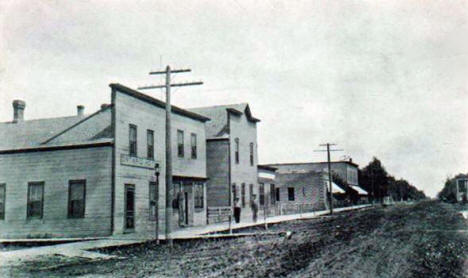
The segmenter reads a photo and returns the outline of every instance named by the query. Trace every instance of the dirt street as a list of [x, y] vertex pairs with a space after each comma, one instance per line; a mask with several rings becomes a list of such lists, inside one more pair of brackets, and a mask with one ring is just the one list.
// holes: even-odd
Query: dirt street
[[[167, 246], [150, 243], [109, 250], [100, 250], [100, 252], [126, 257], [126, 259], [103, 261], [93, 261], [76, 258], [46, 257], [18, 268], [0, 270], [1, 274], [14, 277], [49, 277], [60, 276], [113, 277], [367, 277], [468, 277], [468, 222], [459, 212], [467, 209], [459, 206], [431, 201], [409, 206], [407, 205], [340, 213], [332, 217], [310, 220], [288, 222], [271, 226], [268, 231], [294, 231], [289, 239], [283, 235], [261, 235], [234, 239], [212, 240], [199, 240], [176, 242], [172, 251]], [[263, 228], [242, 231], [253, 231], [264, 232]]]

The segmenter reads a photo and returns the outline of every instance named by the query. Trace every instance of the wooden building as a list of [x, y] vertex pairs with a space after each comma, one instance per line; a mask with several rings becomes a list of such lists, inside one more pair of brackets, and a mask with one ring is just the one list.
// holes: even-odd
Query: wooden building
[[[131, 233], [137, 236], [152, 237], [165, 232], [165, 103], [119, 84], [111, 84], [112, 94], [112, 103], [89, 115], [84, 115], [84, 107], [79, 106], [76, 116], [25, 121], [23, 117], [25, 102], [13, 101], [14, 117], [13, 121], [0, 124], [0, 224], [0, 238], [75, 237], [92, 237]], [[174, 204], [173, 224], [175, 228], [206, 224], [206, 147], [205, 124], [207, 117], [173, 106], [172, 110], [173, 158]], [[161, 175], [156, 175], [156, 164]]]
[[241, 221], [252, 221], [252, 212], [251, 205], [253, 200], [258, 206], [258, 196], [259, 192], [257, 166], [258, 162], [257, 151], [257, 124], [260, 120], [253, 116], [247, 103], [238, 104], [196, 108], [189, 110], [211, 119], [206, 123], [207, 149], [207, 171], [209, 178], [207, 182], [207, 188], [209, 219], [209, 223], [229, 220], [229, 213], [218, 214], [223, 211], [228, 213], [233, 205], [233, 201], [238, 197], [241, 207]]

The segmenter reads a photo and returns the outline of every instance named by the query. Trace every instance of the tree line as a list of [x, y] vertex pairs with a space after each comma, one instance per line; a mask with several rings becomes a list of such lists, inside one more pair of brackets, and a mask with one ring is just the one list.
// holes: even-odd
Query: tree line
[[398, 201], [402, 200], [404, 201], [425, 199], [426, 197], [423, 191], [418, 189], [413, 185], [404, 179], [396, 179], [386, 171], [380, 160], [374, 157], [372, 161], [358, 172], [360, 186], [368, 192], [370, 200], [383, 201], [383, 197], [390, 196], [393, 200]]

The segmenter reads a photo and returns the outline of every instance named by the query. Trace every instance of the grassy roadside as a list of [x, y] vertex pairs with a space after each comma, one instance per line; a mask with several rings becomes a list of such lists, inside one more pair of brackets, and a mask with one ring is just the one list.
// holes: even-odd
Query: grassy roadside
[[10, 270], [10, 276], [26, 277], [49, 277], [87, 275], [107, 275], [111, 277], [303, 277], [462, 277], [468, 250], [467, 234], [459, 231], [467, 229], [468, 222], [457, 213], [462, 207], [434, 202], [425, 202], [412, 206], [400, 206], [359, 211], [345, 212], [320, 220], [315, 219], [282, 223], [269, 228], [274, 231], [295, 231], [290, 240], [278, 235], [261, 235], [253, 237], [221, 240], [197, 240], [176, 243], [171, 251], [168, 247], [150, 243], [127, 247], [101, 250], [101, 252], [127, 257], [125, 260], [97, 261], [93, 262], [78, 259], [54, 269], [47, 269], [48, 259], [44, 258], [40, 263], [42, 270], [38, 271], [37, 265], [26, 265], [21, 268]]

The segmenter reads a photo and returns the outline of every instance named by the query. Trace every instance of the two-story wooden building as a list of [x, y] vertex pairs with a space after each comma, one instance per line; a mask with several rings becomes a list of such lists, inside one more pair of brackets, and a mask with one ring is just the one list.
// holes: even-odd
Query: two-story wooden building
[[[14, 100], [14, 118], [12, 122], [0, 123], [0, 238], [51, 237], [90, 237], [132, 233], [136, 236], [155, 237], [157, 233], [164, 234], [165, 228], [165, 103], [119, 84], [110, 84], [112, 104], [102, 106], [100, 110], [90, 115], [83, 115], [84, 107], [78, 106], [77, 116], [24, 121], [23, 116], [26, 103]], [[174, 207], [173, 222], [174, 228], [206, 224], [206, 174], [205, 124], [207, 117], [173, 106], [172, 110], [173, 156]], [[156, 164], [161, 175], [156, 175]]]
[[[258, 196], [259, 192], [257, 166], [258, 162], [257, 151], [257, 124], [260, 120], [253, 116], [247, 103], [195, 108], [189, 110], [202, 115], [211, 119], [206, 123], [207, 149], [207, 173], [210, 178], [207, 183], [207, 191], [209, 211], [215, 211], [216, 208], [231, 208], [233, 205], [233, 200], [238, 199], [241, 207], [241, 221], [252, 221], [252, 215], [251, 202], [254, 201], [258, 205]], [[209, 219], [210, 222], [223, 221], [229, 220], [227, 217], [216, 217]]]

